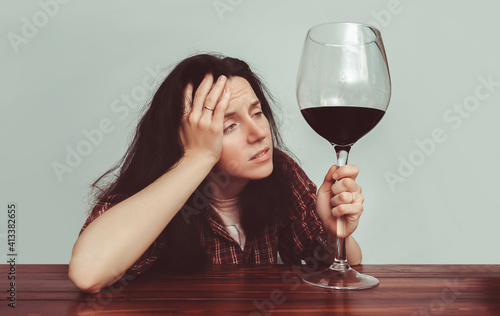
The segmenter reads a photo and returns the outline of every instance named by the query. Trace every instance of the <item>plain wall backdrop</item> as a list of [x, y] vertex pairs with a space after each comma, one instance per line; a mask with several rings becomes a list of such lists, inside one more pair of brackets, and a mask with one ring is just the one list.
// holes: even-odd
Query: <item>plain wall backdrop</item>
[[361, 168], [358, 180], [366, 199], [364, 212], [354, 236], [362, 247], [364, 264], [453, 263], [500, 264], [498, 188], [500, 151], [497, 144], [500, 91], [500, 40], [498, 36], [500, 3], [489, 0], [464, 1], [396, 0], [337, 1], [327, 0], [267, 0], [83, 1], [53, 0], [25, 1], [3, 0], [0, 5], [0, 108], [0, 254], [7, 259], [7, 204], [14, 202], [17, 206], [17, 263], [68, 263], [74, 243], [91, 207], [88, 202], [89, 185], [123, 157], [142, 109], [154, 92], [154, 85], [164, 78], [165, 70], [189, 55], [211, 51], [243, 59], [261, 76], [276, 98], [282, 133], [310, 178], [319, 185], [335, 159], [334, 151], [330, 144], [313, 132], [300, 114], [295, 95], [296, 72], [306, 31], [313, 25], [335, 21], [372, 23], [381, 30], [388, 57], [392, 80], [392, 98], [387, 113], [377, 127], [353, 146], [349, 162]]

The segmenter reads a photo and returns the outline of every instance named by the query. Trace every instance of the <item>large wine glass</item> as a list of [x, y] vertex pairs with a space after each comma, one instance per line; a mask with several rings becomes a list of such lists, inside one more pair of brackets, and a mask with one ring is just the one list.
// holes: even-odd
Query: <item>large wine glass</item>
[[[391, 83], [385, 50], [379, 30], [369, 25], [354, 23], [327, 23], [314, 26], [308, 31], [303, 48], [297, 79], [297, 97], [301, 112], [307, 122], [316, 132], [327, 140], [335, 147], [338, 167], [347, 164], [348, 156], [351, 146], [374, 127], [382, 118], [389, 104], [391, 92]], [[346, 255], [345, 238], [336, 237], [336, 256], [333, 263], [328, 269], [304, 275], [302, 279], [309, 284], [332, 289], [365, 289], [379, 285], [377, 278], [359, 273], [348, 265]], [[337, 232], [345, 231], [345, 219], [341, 217], [337, 219]]]

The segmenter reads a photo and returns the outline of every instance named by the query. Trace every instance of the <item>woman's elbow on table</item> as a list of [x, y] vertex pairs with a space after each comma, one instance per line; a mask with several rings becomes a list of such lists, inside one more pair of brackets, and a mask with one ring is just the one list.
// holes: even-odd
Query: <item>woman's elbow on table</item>
[[68, 276], [69, 278], [75, 286], [77, 288], [82, 292], [94, 294], [95, 293], [100, 293], [101, 289], [109, 285], [121, 277], [123, 273], [118, 276], [110, 282], [99, 277], [92, 273], [88, 273], [86, 269], [79, 268], [78, 265], [70, 261], [68, 272]]
[[72, 281], [76, 288], [82, 292], [90, 294], [95, 294], [100, 292], [101, 291], [101, 287], [93, 284], [92, 283], [88, 283], [72, 280]]
[[80, 273], [76, 272], [74, 266], [72, 269], [71, 263], [69, 267], [68, 274], [69, 278], [76, 288], [81, 291], [87, 293], [99, 293], [101, 289], [101, 287], [97, 285], [97, 283], [89, 277]]

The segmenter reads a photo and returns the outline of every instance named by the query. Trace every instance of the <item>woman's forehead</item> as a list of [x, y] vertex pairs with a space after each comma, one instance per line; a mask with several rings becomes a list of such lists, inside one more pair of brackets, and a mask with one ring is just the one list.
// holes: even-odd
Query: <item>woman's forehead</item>
[[229, 103], [230, 108], [233, 102], [235, 106], [238, 103], [242, 102], [247, 103], [249, 102], [252, 103], [259, 100], [257, 97], [251, 86], [247, 80], [241, 77], [231, 77], [227, 82], [226, 86], [231, 90], [231, 95]]

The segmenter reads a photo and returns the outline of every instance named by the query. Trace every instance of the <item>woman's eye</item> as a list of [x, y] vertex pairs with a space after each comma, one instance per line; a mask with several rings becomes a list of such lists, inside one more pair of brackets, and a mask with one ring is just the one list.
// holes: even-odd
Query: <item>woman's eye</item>
[[262, 111], [261, 111], [259, 112], [257, 112], [253, 115], [259, 117], [264, 114], [263, 113]]
[[231, 131], [235, 128], [236, 124], [234, 124], [234, 123], [230, 125], [224, 129], [225, 134], [226, 133]]

